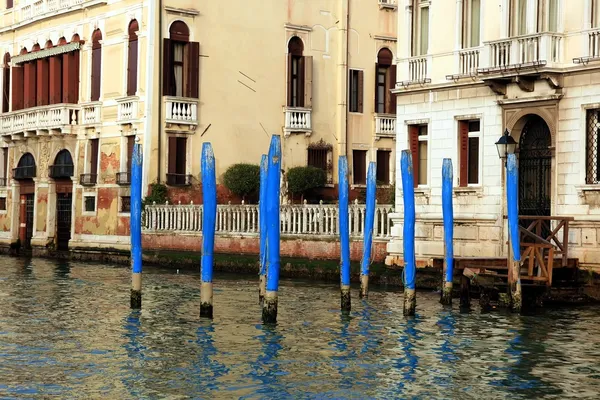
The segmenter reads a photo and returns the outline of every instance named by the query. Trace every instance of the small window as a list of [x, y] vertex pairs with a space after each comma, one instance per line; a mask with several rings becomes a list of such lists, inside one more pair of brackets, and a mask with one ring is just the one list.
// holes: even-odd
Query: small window
[[414, 183], [415, 187], [419, 185], [428, 185], [428, 125], [411, 125], [409, 128], [409, 145], [411, 152], [412, 158]]
[[121, 199], [121, 208], [120, 212], [125, 213], [129, 213], [131, 208], [130, 197], [131, 196], [122, 196]]
[[308, 166], [310, 166], [325, 170], [327, 170], [328, 162], [328, 149], [324, 148], [308, 148]]
[[362, 113], [363, 111], [363, 71], [350, 69], [349, 72], [349, 83], [348, 87], [349, 105], [349, 112]]
[[468, 121], [459, 121], [459, 161], [460, 165], [459, 178], [459, 186], [464, 187], [468, 185], [476, 185], [480, 184], [479, 180], [480, 164], [480, 120], [470, 120]]
[[377, 150], [377, 164], [376, 177], [378, 185], [390, 185], [390, 165], [391, 151], [387, 150]]
[[366, 164], [367, 150], [353, 150], [353, 182], [358, 185], [362, 185], [366, 184]]
[[96, 210], [96, 197], [94, 196], [84, 196], [84, 211], [87, 212], [95, 212]]
[[421, 0], [413, 0], [413, 6], [412, 49], [413, 56], [425, 55], [428, 53], [429, 33], [429, 2], [425, 2]]
[[7, 209], [7, 204], [6, 197], [0, 197], [0, 211], [6, 211]]
[[181, 137], [170, 137], [169, 140], [168, 157], [168, 161], [167, 184], [175, 186], [190, 185], [189, 177], [187, 173], [187, 138]]
[[587, 111], [586, 136], [586, 184], [600, 184], [600, 109], [592, 109]]
[[464, 0], [463, 5], [463, 37], [462, 35], [463, 42], [462, 44], [464, 48], [476, 47], [480, 45], [480, 20], [481, 0]]

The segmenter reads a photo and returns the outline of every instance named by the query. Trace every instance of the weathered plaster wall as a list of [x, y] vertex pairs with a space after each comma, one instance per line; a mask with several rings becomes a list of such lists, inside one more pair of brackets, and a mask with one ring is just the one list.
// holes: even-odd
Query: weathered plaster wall
[[37, 195], [36, 197], [37, 201], [35, 219], [36, 217], [36, 232], [46, 232], [46, 225], [48, 210], [48, 188], [39, 188], [37, 191]]

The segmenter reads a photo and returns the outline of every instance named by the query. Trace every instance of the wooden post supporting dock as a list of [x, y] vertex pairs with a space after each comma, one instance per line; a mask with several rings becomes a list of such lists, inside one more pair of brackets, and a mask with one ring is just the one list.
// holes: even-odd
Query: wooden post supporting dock
[[278, 307], [278, 291], [280, 267], [280, 189], [281, 167], [281, 139], [280, 135], [272, 135], [268, 157], [267, 190], [267, 201], [266, 205], [267, 223], [267, 281], [265, 298], [263, 304], [262, 317], [263, 323], [276, 323]]
[[348, 164], [346, 156], [340, 156], [338, 161], [339, 195], [339, 225], [341, 248], [341, 263], [340, 267], [341, 289], [341, 311], [351, 311], [350, 275], [350, 255], [349, 232], [349, 220], [348, 205], [349, 197], [348, 174]]
[[260, 257], [259, 264], [260, 262], [259, 283], [259, 303], [262, 304], [266, 291], [267, 253], [266, 255], [267, 233], [267, 209], [266, 205], [267, 189], [267, 180], [268, 156], [263, 154], [261, 159], [260, 170], [259, 210], [259, 222], [260, 244]]
[[440, 302], [444, 305], [452, 305], [453, 275], [453, 264], [454, 260], [453, 247], [453, 204], [452, 200], [453, 190], [453, 168], [451, 159], [446, 158], [443, 160], [442, 177], [442, 202], [444, 230], [444, 247], [445, 253], [443, 265], [443, 284], [441, 298]]
[[213, 264], [216, 216], [217, 210], [216, 176], [215, 167], [215, 160], [213, 150], [211, 144], [205, 142], [202, 149], [201, 164], [203, 199], [202, 249], [201, 266], [201, 294], [200, 317], [213, 318]]
[[376, 163], [370, 161], [367, 177], [366, 204], [364, 230], [363, 258], [361, 264], [361, 274], [360, 278], [361, 282], [360, 297], [368, 297], [369, 271], [371, 260], [375, 211], [376, 193]]
[[510, 260], [508, 267], [508, 284], [510, 293], [512, 310], [516, 312], [520, 312], [522, 307], [522, 296], [520, 274], [520, 265], [521, 261], [520, 246], [520, 238], [518, 216], [518, 168], [515, 154], [509, 154], [507, 160], [507, 204], [509, 232], [509, 237], [512, 253], [512, 260]]
[[416, 270], [415, 247], [414, 239], [415, 237], [415, 209], [413, 167], [412, 158], [410, 150], [403, 150], [401, 156], [402, 190], [403, 188], [404, 212], [403, 242], [404, 272], [404, 304], [403, 313], [407, 316], [414, 316], [416, 307]]
[[135, 142], [132, 157], [131, 173], [130, 224], [131, 247], [132, 283], [130, 297], [130, 308], [137, 309], [141, 308], [142, 302], [142, 248], [141, 237], [142, 223], [141, 219], [142, 215], [142, 155], [141, 144]]

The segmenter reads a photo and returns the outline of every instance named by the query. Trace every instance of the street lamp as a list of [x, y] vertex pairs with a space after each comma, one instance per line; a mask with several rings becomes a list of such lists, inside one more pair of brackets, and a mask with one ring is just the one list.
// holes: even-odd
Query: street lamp
[[514, 154], [516, 151], [517, 144], [515, 140], [510, 135], [508, 129], [505, 129], [503, 136], [495, 143], [497, 148], [500, 159], [505, 160], [505, 164], [508, 154]]

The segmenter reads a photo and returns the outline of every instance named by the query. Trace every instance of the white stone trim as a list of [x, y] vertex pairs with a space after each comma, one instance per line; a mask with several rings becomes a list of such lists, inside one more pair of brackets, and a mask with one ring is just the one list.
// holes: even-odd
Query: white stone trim
[[[97, 192], [95, 191], [93, 192], [84, 190], [82, 194], [82, 209], [81, 215], [84, 216], [97, 216], [98, 206]], [[94, 197], [94, 212], [86, 211], [85, 206], [85, 201], [87, 197]]]

